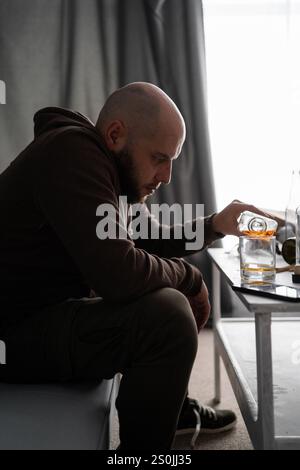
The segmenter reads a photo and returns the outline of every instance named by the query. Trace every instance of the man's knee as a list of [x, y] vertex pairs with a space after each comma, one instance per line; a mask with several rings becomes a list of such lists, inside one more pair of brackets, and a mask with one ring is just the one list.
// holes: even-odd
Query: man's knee
[[196, 354], [198, 341], [198, 336], [196, 324], [191, 307], [186, 296], [177, 290], [170, 288], [163, 288], [147, 295], [147, 313], [145, 312], [151, 324], [151, 329], [158, 329], [160, 333], [165, 335], [165, 341], [175, 342], [179, 345], [180, 344], [189, 349], [192, 353]]
[[186, 296], [179, 291], [175, 289], [171, 288], [163, 288], [158, 290], [152, 294], [153, 302], [157, 304], [158, 311], [162, 312], [165, 320], [175, 322], [179, 324], [183, 323], [189, 325], [195, 323], [191, 307]]

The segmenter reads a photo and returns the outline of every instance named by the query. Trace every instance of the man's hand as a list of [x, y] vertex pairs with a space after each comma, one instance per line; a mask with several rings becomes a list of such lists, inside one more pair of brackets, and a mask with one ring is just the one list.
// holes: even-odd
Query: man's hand
[[192, 297], [187, 297], [189, 301], [191, 307], [196, 321], [198, 332], [203, 328], [207, 321], [209, 317], [211, 309], [208, 291], [205, 283], [202, 281], [201, 289], [198, 294]]
[[241, 236], [242, 234], [238, 229], [238, 222], [237, 220], [242, 212], [247, 211], [253, 212], [260, 215], [270, 218], [272, 218], [277, 221], [279, 226], [282, 226], [284, 221], [281, 219], [252, 205], [246, 204], [238, 200], [234, 200], [232, 203], [227, 206], [220, 212], [215, 215], [212, 220], [212, 227], [215, 232], [223, 233], [221, 234], [226, 235], [232, 235]]

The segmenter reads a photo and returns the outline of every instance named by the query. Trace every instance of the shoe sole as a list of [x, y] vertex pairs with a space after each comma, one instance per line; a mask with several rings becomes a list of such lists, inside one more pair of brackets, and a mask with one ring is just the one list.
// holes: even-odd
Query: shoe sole
[[[237, 420], [236, 420], [231, 423], [221, 428], [211, 429], [205, 428], [201, 428], [199, 434], [217, 434], [223, 432], [228, 431], [232, 429], [236, 426]], [[175, 435], [179, 435], [192, 434], [195, 432], [195, 429], [187, 428], [188, 429], [184, 429], [178, 430], [176, 431]]]

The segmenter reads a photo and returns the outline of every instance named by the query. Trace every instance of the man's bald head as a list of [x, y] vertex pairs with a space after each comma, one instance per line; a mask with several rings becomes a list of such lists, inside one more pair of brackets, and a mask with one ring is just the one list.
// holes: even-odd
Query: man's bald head
[[168, 95], [155, 85], [144, 82], [136, 82], [127, 85], [117, 90], [109, 96], [99, 115], [96, 126], [103, 135], [107, 127], [112, 121], [119, 120], [128, 128], [128, 136], [131, 141], [137, 137], [152, 138], [156, 133], [158, 128], [165, 127], [167, 132], [175, 132], [183, 142], [185, 138], [185, 124], [180, 112], [175, 104]]
[[143, 202], [162, 184], [170, 184], [173, 162], [180, 154], [185, 137], [185, 126], [184, 121], [175, 103], [159, 88], [149, 83], [136, 82], [119, 89], [108, 98], [101, 111], [96, 125], [97, 129], [104, 139], [106, 147], [115, 158], [115, 162], [118, 166], [122, 194], [126, 194], [130, 203]]

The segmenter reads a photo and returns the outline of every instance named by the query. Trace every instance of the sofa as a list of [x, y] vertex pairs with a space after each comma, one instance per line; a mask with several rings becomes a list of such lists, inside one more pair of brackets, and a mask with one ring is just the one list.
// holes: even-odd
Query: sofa
[[119, 384], [119, 379], [118, 375], [112, 379], [94, 383], [46, 384], [11, 384], [0, 382], [0, 450], [54, 450], [58, 449], [73, 450], [109, 450], [110, 440], [111, 421], [115, 410], [115, 400]]

